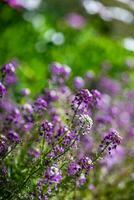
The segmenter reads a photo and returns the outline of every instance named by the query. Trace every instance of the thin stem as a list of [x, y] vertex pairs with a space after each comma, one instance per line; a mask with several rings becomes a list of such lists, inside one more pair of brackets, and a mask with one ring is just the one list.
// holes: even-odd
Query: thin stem
[[110, 144], [110, 143], [106, 145], [102, 150], [103, 151], [99, 151], [101, 152], [96, 156], [92, 162], [92, 164], [96, 162], [101, 156]]

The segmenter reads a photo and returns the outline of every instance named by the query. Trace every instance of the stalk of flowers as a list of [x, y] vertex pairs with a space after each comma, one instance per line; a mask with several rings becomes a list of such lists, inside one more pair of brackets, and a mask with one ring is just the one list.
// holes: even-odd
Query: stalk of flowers
[[[131, 173], [133, 172], [133, 168], [131, 164], [133, 157], [133, 144], [134, 146], [133, 139], [133, 128], [134, 120], [133, 115], [134, 117], [133, 108], [134, 104], [133, 103], [133, 91], [128, 89], [124, 90], [126, 86], [126, 81], [119, 80], [119, 81], [110, 78], [110, 77], [106, 76], [106, 79], [103, 79], [103, 77], [93, 78], [92, 79], [88, 76], [86, 76], [88, 81], [83, 83], [88, 89], [92, 85], [94, 85], [102, 91], [101, 100], [99, 101], [95, 111], [92, 116], [94, 123], [90, 134], [84, 136], [81, 141], [80, 147], [78, 151], [78, 158], [86, 154], [90, 157], [93, 157], [91, 152], [95, 152], [95, 147], [98, 141], [102, 140], [102, 144], [101, 144], [95, 160], [97, 159], [101, 165], [98, 170], [96, 180], [92, 180], [90, 176], [88, 182], [92, 184], [96, 183], [95, 184], [93, 189], [92, 194], [96, 191], [100, 192], [98, 195], [101, 195], [99, 188], [99, 185], [102, 184], [102, 180], [105, 179], [105, 183], [103, 185], [104, 189], [109, 184], [119, 186], [122, 174], [126, 174], [125, 168], [127, 168], [129, 172], [126, 178], [124, 177], [122, 181], [124, 185], [127, 184], [128, 178], [131, 182]], [[110, 145], [108, 141], [107, 142], [109, 145], [108, 149], [108, 153], [104, 155], [102, 150], [106, 144], [107, 136], [105, 135], [106, 131], [110, 133], [112, 130], [108, 128], [110, 128], [111, 127], [118, 130], [122, 133], [123, 137], [122, 146], [117, 146], [116, 150], [114, 147], [116, 147], [116, 142]], [[110, 182], [112, 178], [113, 180], [112, 184]], [[91, 139], [91, 134], [94, 134], [92, 138]], [[119, 173], [114, 173], [119, 170]], [[91, 144], [89, 146], [89, 140]], [[102, 80], [106, 80], [107, 81], [102, 81]], [[103, 160], [102, 157], [102, 153], [103, 155]], [[89, 73], [86, 75], [90, 75]], [[119, 169], [122, 168], [122, 170]]]
[[[10, 93], [5, 94], [5, 90], [9, 88], [3, 89], [4, 83], [7, 87], [6, 77], [10, 72], [14, 77], [14, 71], [9, 62], [6, 68], [2, 66], [2, 74], [4, 74], [1, 79], [2, 88], [0, 91], [1, 97], [0, 104], [2, 113], [0, 113], [0, 117], [3, 123], [1, 123], [0, 128], [2, 134], [0, 138], [0, 151], [1, 161], [7, 170], [7, 173], [5, 178], [8, 182], [8, 186], [2, 181], [3, 198], [8, 199], [29, 199], [47, 199], [58, 193], [61, 189], [64, 191], [71, 185], [76, 188], [86, 182], [86, 178], [90, 175], [90, 171], [98, 160], [103, 154], [106, 149], [115, 148], [120, 144], [120, 138], [115, 131], [109, 133], [104, 139], [101, 144], [101, 149], [96, 149], [96, 156], [91, 152], [89, 157], [85, 154], [78, 158], [78, 152], [80, 149], [82, 139], [84, 135], [91, 134], [93, 123], [91, 116], [94, 107], [99, 103], [101, 96], [99, 91], [95, 90], [81, 89], [76, 94], [66, 85], [66, 81], [69, 77], [71, 70], [68, 66], [57, 63], [52, 63], [50, 67], [51, 71], [50, 88], [45, 88], [43, 93], [39, 94], [33, 101], [28, 96], [30, 92], [28, 89], [24, 89], [20, 92], [20, 96], [24, 99], [22, 104], [18, 104], [10, 98]], [[66, 188], [64, 182], [68, 180]]]

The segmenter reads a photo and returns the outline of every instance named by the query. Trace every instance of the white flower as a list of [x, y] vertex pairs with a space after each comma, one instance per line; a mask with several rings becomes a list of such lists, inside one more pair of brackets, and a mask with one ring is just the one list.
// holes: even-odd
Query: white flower
[[89, 132], [91, 129], [93, 125], [93, 121], [91, 117], [89, 115], [85, 114], [80, 114], [82, 115], [76, 115], [74, 122], [74, 124], [76, 131], [82, 133], [84, 135], [88, 133], [89, 133]]

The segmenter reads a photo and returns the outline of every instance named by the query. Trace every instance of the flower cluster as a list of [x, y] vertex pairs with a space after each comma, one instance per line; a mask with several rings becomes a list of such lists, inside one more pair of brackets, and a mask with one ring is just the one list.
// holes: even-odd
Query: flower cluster
[[116, 130], [112, 129], [110, 129], [109, 132], [104, 138], [101, 142], [101, 143], [100, 147], [104, 149], [104, 148], [108, 146], [109, 154], [110, 154], [112, 149], [116, 149], [117, 147], [121, 142], [121, 138]]
[[[51, 86], [46, 88], [33, 99], [30, 99], [30, 90], [27, 88], [22, 88], [18, 93], [22, 99], [22, 101], [16, 102], [10, 97], [10, 86], [7, 78], [10, 74], [10, 78], [15, 76], [16, 65], [12, 62], [5, 65], [1, 68], [0, 97], [0, 120], [0, 129], [1, 133], [0, 140], [0, 161], [3, 167], [0, 173], [0, 182], [2, 186], [3, 193], [2, 191], [0, 198], [5, 199], [16, 199], [20, 198], [31, 199], [38, 199], [42, 200], [51, 198], [54, 194], [60, 194], [59, 191], [69, 189], [71, 184], [76, 186], [78, 188], [85, 183], [93, 168], [95, 169], [95, 164], [100, 157], [100, 156], [104, 155], [104, 151], [114, 149], [120, 144], [120, 138], [115, 130], [111, 130], [101, 143], [101, 150], [96, 147], [96, 153], [95, 155], [91, 148], [91, 141], [93, 141], [93, 135], [94, 125], [92, 117], [94, 116], [94, 108], [100, 106], [101, 100], [101, 95], [99, 91], [95, 89], [90, 91], [87, 89], [83, 89], [79, 88], [77, 92], [72, 90], [67, 86], [66, 81], [69, 77], [71, 70], [67, 65], [63, 65], [55, 62], [50, 65], [51, 75], [49, 82]], [[88, 154], [82, 147], [85, 140], [88, 144], [84, 145], [84, 149], [88, 148]], [[7, 185], [3, 178], [3, 173], [8, 183]], [[66, 182], [66, 189], [63, 187]]]

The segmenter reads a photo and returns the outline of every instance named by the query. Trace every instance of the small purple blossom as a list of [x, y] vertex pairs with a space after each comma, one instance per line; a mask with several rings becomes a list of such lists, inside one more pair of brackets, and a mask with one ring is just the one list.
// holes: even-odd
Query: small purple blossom
[[62, 142], [63, 146], [65, 146], [65, 147], [71, 143], [75, 138], [76, 140], [76, 132], [74, 131], [67, 131], [64, 138]]
[[45, 111], [47, 107], [47, 103], [42, 97], [38, 97], [34, 103], [34, 108], [35, 112], [39, 113]]
[[4, 97], [6, 93], [6, 89], [4, 85], [0, 82], [0, 98]]
[[73, 12], [74, 13], [69, 13], [67, 17], [66, 18], [67, 23], [72, 27], [78, 29], [82, 28], [82, 26], [83, 28], [86, 22], [85, 18], [81, 15], [77, 13]]
[[4, 65], [3, 64], [2, 70], [1, 68], [2, 74], [3, 76], [8, 75], [13, 75], [14, 74], [16, 69], [15, 70], [15, 66], [13, 62], [9, 62], [11, 63], [8, 63]]
[[95, 190], [95, 186], [93, 184], [89, 184], [89, 187], [88, 185], [89, 190], [93, 190], [91, 191]]
[[94, 79], [94, 75], [95, 76], [93, 71], [89, 71], [85, 74], [85, 78], [87, 82], [90, 81], [92, 81]]
[[121, 143], [121, 139], [122, 139], [118, 132], [116, 130], [112, 129], [110, 129], [108, 133], [101, 142], [100, 148], [103, 149], [108, 147], [109, 154], [110, 154], [112, 149], [116, 149], [119, 144]]
[[40, 128], [40, 132], [44, 133], [48, 133], [53, 132], [53, 128], [54, 128], [52, 123], [46, 120], [44, 120], [41, 125]]
[[58, 100], [59, 98], [59, 97], [56, 91], [54, 90], [45, 89], [44, 93], [44, 97], [45, 99], [48, 103], [49, 105], [50, 102], [54, 102]]
[[82, 106], [82, 108], [87, 108], [90, 103], [91, 103], [93, 96], [89, 91], [88, 89], [83, 89], [79, 91], [76, 95], [73, 101], [72, 102], [72, 107], [73, 109], [79, 107], [81, 104]]
[[21, 91], [21, 95], [24, 96], [29, 96], [31, 92], [29, 88], [23, 88]]
[[3, 135], [1, 135], [0, 138], [0, 156], [2, 156], [6, 153], [8, 149], [7, 138]]
[[59, 63], [55, 62], [53, 62], [50, 66], [51, 71], [52, 75], [52, 81], [55, 83], [63, 84], [65, 79], [66, 80], [69, 78], [71, 71], [70, 67], [64, 64], [63, 65]]
[[62, 179], [62, 175], [60, 170], [55, 166], [52, 166], [48, 168], [45, 173], [45, 181], [48, 183], [56, 183], [56, 184], [60, 183]]
[[73, 161], [69, 164], [68, 169], [68, 174], [71, 175], [69, 176], [74, 175], [80, 171], [81, 169], [80, 165], [75, 161]]
[[91, 92], [93, 96], [94, 105], [95, 104], [97, 104], [101, 98], [101, 93], [96, 89], [92, 90], [91, 91]]
[[40, 151], [38, 149], [32, 148], [31, 148], [28, 153], [29, 153], [30, 156], [37, 158], [40, 156]]
[[81, 159], [80, 158], [79, 164], [80, 162], [81, 167], [87, 171], [87, 172], [91, 169], [93, 168], [93, 164], [92, 161], [89, 157], [85, 156]]
[[7, 136], [10, 141], [13, 142], [17, 143], [20, 142], [20, 135], [19, 137], [18, 133], [14, 132], [16, 131], [11, 130], [9, 131]]
[[46, 120], [44, 120], [41, 125], [39, 129], [40, 136], [41, 135], [43, 135], [48, 143], [51, 143], [52, 142], [52, 138], [54, 129], [54, 127], [52, 123]]
[[52, 158], [53, 157], [55, 157], [63, 153], [64, 152], [64, 148], [62, 146], [58, 145], [57, 145], [55, 146], [54, 146], [52, 150], [49, 154], [48, 156]]
[[77, 182], [77, 186], [79, 187], [85, 184], [86, 182], [86, 177], [84, 173], [82, 173], [78, 179]]
[[54, 62], [52, 64], [51, 62], [50, 68], [53, 75], [60, 75], [62, 71], [62, 65], [60, 63]]
[[76, 77], [75, 77], [73, 82], [75, 87], [75, 88], [80, 89], [82, 89], [83, 88], [85, 84], [83, 78], [78, 76]]
[[5, 124], [8, 128], [9, 124], [16, 124], [17, 125], [21, 120], [21, 114], [19, 109], [18, 108], [14, 108], [7, 116], [5, 122]]
[[64, 78], [65, 76], [65, 79], [68, 79], [70, 75], [71, 71], [71, 68], [67, 65], [63, 64], [62, 67], [62, 73]]

